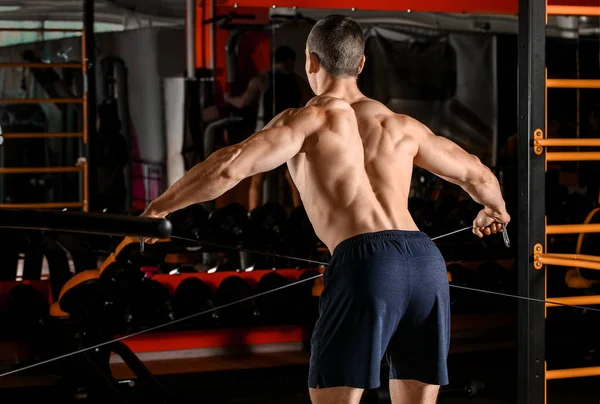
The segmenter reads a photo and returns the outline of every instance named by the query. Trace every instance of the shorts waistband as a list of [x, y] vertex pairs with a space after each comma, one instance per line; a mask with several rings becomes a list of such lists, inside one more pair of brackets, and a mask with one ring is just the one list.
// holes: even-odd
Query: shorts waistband
[[427, 234], [420, 231], [396, 230], [385, 230], [383, 231], [359, 234], [344, 240], [337, 245], [334, 250], [333, 255], [343, 253], [359, 245], [371, 242], [385, 240], [407, 241], [412, 240], [432, 240]]

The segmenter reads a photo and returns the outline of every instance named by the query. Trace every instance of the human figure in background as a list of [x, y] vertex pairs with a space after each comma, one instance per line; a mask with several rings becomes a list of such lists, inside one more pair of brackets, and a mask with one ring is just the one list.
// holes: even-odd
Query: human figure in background
[[[275, 116], [289, 108], [299, 108], [308, 102], [313, 95], [308, 84], [301, 77], [294, 73], [296, 54], [294, 50], [286, 45], [276, 48], [275, 55], [275, 63], [272, 69], [251, 79], [245, 91], [238, 96], [225, 95], [225, 101], [239, 109], [258, 104], [257, 131], [262, 130], [267, 122], [271, 121]], [[267, 173], [261, 173], [252, 177], [249, 192], [249, 211], [261, 205], [263, 186]], [[289, 171], [285, 165], [276, 169], [277, 179], [283, 172], [287, 183], [290, 188], [294, 207], [299, 207], [302, 203], [298, 191], [290, 176]]]
[[95, 155], [95, 172], [89, 175], [96, 175], [96, 191], [94, 195], [96, 210], [106, 210], [111, 213], [123, 213], [127, 211], [126, 198], [127, 193], [124, 175], [124, 170], [129, 160], [129, 152], [127, 142], [121, 131], [121, 124], [118, 114], [116, 102], [104, 101], [99, 106], [97, 110], [97, 146], [94, 151]]

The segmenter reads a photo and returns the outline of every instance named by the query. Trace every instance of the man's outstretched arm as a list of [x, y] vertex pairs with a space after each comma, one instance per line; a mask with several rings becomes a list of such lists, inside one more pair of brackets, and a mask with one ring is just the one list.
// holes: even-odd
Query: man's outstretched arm
[[485, 207], [474, 222], [474, 233], [482, 237], [481, 229], [491, 226], [491, 231], [484, 230], [483, 233], [488, 234], [499, 230], [500, 226], [495, 225], [506, 224], [511, 220], [507, 212], [505, 203], [498, 180], [491, 170], [487, 167], [475, 156], [470, 154], [453, 142], [445, 138], [435, 135], [424, 125], [415, 120], [406, 118], [405, 127], [405, 132], [415, 137], [418, 142], [418, 150], [414, 160], [415, 164], [454, 184], [461, 186], [471, 197], [471, 198]]
[[236, 96], [232, 96], [228, 94], [225, 95], [225, 101], [230, 104], [239, 109], [245, 108], [249, 106], [257, 103], [260, 99], [261, 95], [266, 89], [265, 80], [262, 76], [258, 76], [251, 79], [245, 91], [241, 94]]
[[272, 170], [283, 164], [300, 152], [303, 145], [305, 136], [303, 131], [294, 126], [294, 111], [286, 111], [276, 117], [264, 129], [242, 142], [219, 150], [210, 155], [208, 159], [196, 165], [168, 189], [159, 197], [151, 203], [143, 215], [149, 217], [163, 217], [172, 212], [196, 203], [204, 202], [215, 199], [234, 187], [242, 180], [255, 174]]

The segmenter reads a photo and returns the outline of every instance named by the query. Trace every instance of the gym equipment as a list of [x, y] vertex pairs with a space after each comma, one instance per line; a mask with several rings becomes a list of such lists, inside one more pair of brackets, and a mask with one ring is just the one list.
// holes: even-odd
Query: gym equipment
[[0, 227], [21, 229], [71, 232], [91, 234], [99, 234], [121, 236], [131, 236], [161, 238], [166, 238], [170, 236], [172, 229], [172, 225], [167, 219], [157, 219], [118, 215], [61, 211], [6, 209], [1, 209], [0, 214]]
[[[470, 291], [459, 289], [452, 289], [450, 292], [451, 309], [453, 313], [458, 313], [473, 312], [475, 308], [474, 305], [474, 297]], [[464, 266], [456, 263], [448, 265], [447, 270], [450, 274], [452, 279], [451, 283], [455, 285], [467, 287], [472, 287], [476, 286], [477, 277], [475, 273]]]
[[132, 302], [132, 307], [129, 308], [130, 321], [134, 329], [141, 329], [166, 323], [175, 319], [175, 311], [172, 304], [171, 296], [167, 288], [159, 282], [144, 276], [135, 291], [130, 291], [136, 294]]
[[73, 316], [82, 316], [88, 312], [97, 312], [104, 304], [105, 296], [100, 286], [100, 272], [97, 270], [88, 270], [76, 274], [67, 281], [61, 290], [58, 301], [59, 307], [61, 311]]
[[7, 295], [6, 300], [7, 309], [10, 319], [10, 323], [25, 335], [30, 334], [47, 314], [49, 310], [49, 304], [40, 292], [30, 285], [26, 284], [20, 284], [13, 287]]
[[221, 262], [217, 265], [218, 271], [225, 271], [229, 270], [238, 271], [245, 269], [251, 265], [248, 261], [249, 254], [243, 252], [225, 248], [211, 247], [209, 243], [217, 243], [225, 246], [240, 247], [247, 245], [248, 240], [252, 240], [251, 227], [248, 217], [248, 212], [246, 208], [240, 204], [236, 203], [231, 203], [221, 208], [219, 208], [210, 213], [209, 218], [209, 223], [211, 231], [211, 235], [210, 240], [205, 240], [208, 244], [209, 250], [221, 252]]
[[[177, 288], [173, 299], [176, 315], [179, 319], [215, 308], [214, 295], [210, 287], [200, 279], [194, 277], [190, 277], [182, 281]], [[210, 314], [212, 315], [197, 316], [178, 324], [178, 328], [187, 329], [196, 329], [209, 328], [215, 325], [219, 318], [218, 310]]]
[[214, 232], [213, 240], [233, 246], [240, 246], [246, 239], [246, 233], [249, 229], [248, 213], [246, 208], [242, 205], [238, 203], [231, 203], [223, 207], [216, 209], [209, 216], [209, 221], [211, 228]]
[[[598, 256], [600, 248], [600, 234], [596, 233], [581, 233], [578, 238], [576, 250], [576, 254], [591, 255]], [[588, 269], [579, 268], [579, 273], [583, 278], [595, 281], [600, 281], [600, 271]], [[600, 223], [600, 208], [594, 208], [587, 216], [584, 221], [585, 224], [589, 224]]]
[[[255, 318], [258, 314], [258, 310], [254, 299], [248, 299], [248, 301], [229, 307], [219, 310], [219, 322], [221, 326], [230, 327], [240, 327], [249, 326], [255, 323]], [[218, 307], [224, 305], [243, 299], [250, 298], [253, 294], [252, 287], [242, 278], [234, 275], [223, 280], [219, 285], [217, 289], [215, 299]]]
[[29, 284], [22, 283], [13, 287], [6, 296], [7, 320], [6, 322], [8, 335], [22, 341], [26, 341], [28, 346], [27, 355], [27, 360], [34, 360], [38, 358], [52, 357], [55, 353], [56, 336], [53, 319], [49, 315], [49, 310], [50, 306], [48, 301], [39, 291]]
[[208, 234], [208, 221], [209, 213], [199, 204], [194, 204], [180, 210], [173, 212], [166, 217], [172, 224], [173, 228], [172, 235], [177, 236], [195, 239], [199, 239]]
[[101, 272], [100, 279], [105, 295], [107, 307], [106, 311], [109, 317], [113, 318], [115, 332], [130, 332], [135, 329], [137, 325], [143, 323], [143, 315], [140, 316], [140, 311], [138, 307], [138, 300], [142, 293], [144, 278], [143, 272], [118, 263], [115, 263]]
[[[246, 244], [251, 248], [269, 252], [280, 252], [284, 247], [284, 238], [288, 216], [285, 209], [281, 204], [269, 202], [252, 210], [249, 215], [249, 219], [252, 230], [253, 238]], [[285, 266], [286, 260], [279, 259], [274, 257], [263, 255], [250, 254], [249, 260], [253, 263], [255, 269], [270, 269]]]
[[[304, 207], [301, 206], [294, 209], [289, 216], [284, 239], [287, 253], [294, 256], [305, 257], [309, 259], [320, 259], [319, 248], [323, 246], [316, 234]], [[300, 264], [304, 267], [317, 267], [319, 264], [303, 263], [301, 264], [297, 261], [290, 260], [287, 264], [291, 267], [298, 268]]]
[[[271, 325], [292, 324], [296, 322], [297, 302], [293, 298], [285, 289], [280, 291], [273, 292], [265, 296], [257, 298], [257, 304], [260, 323], [264, 325]], [[258, 283], [255, 293], [261, 293], [285, 286], [290, 283], [285, 278], [276, 272], [272, 272], [263, 276]]]
[[260, 240], [261, 245], [268, 249], [272, 249], [280, 247], [285, 230], [286, 223], [288, 218], [284, 206], [273, 202], [269, 202], [252, 210], [249, 214], [249, 219], [254, 228], [254, 233]]

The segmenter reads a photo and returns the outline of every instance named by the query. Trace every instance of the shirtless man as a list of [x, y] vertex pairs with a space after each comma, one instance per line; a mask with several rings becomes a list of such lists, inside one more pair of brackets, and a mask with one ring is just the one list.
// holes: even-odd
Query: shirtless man
[[333, 255], [324, 275], [325, 286], [320, 299], [320, 316], [313, 333], [309, 377], [310, 398], [314, 404], [358, 404], [364, 390], [380, 386], [380, 362], [385, 356], [390, 366], [390, 390], [393, 403], [435, 404], [440, 386], [449, 383], [446, 362], [449, 346], [450, 307], [445, 261], [428, 236], [418, 230], [406, 206], [412, 169], [415, 164], [461, 187], [484, 207], [473, 222], [473, 232], [480, 237], [498, 232], [510, 221], [497, 179], [479, 160], [445, 138], [436, 136], [426, 127], [408, 116], [396, 114], [360, 93], [356, 80], [365, 63], [362, 27], [348, 17], [333, 15], [317, 22], [307, 40], [305, 69], [315, 96], [304, 108], [287, 110], [277, 116], [261, 131], [239, 144], [219, 150], [192, 169], [147, 208], [146, 217], [161, 217], [189, 205], [214, 199], [250, 176], [273, 169], [286, 162], [316, 233]]

